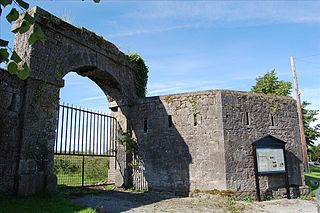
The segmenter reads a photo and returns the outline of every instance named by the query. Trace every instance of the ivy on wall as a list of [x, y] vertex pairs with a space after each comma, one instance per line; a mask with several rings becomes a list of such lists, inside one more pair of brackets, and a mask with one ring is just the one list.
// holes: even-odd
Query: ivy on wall
[[144, 97], [146, 96], [148, 77], [148, 73], [149, 71], [147, 66], [146, 66], [144, 61], [138, 54], [134, 53], [135, 54], [129, 54], [128, 56], [130, 61], [135, 65], [134, 69], [135, 77], [135, 83], [136, 93], [138, 97]]
[[137, 143], [136, 139], [133, 138], [132, 135], [131, 131], [127, 131], [129, 132], [122, 132], [120, 136], [119, 137], [118, 142], [122, 145], [124, 145], [126, 149], [126, 153], [132, 153], [136, 150], [137, 146], [136, 148]]

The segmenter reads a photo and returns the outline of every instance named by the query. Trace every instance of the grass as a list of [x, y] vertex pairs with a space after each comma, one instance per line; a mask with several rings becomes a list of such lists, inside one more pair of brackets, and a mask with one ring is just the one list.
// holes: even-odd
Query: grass
[[238, 213], [243, 212], [243, 211], [245, 207], [243, 204], [237, 204], [236, 201], [236, 197], [234, 196], [227, 196], [226, 201], [225, 207], [227, 211], [231, 212], [232, 213]]
[[312, 180], [318, 181], [318, 183], [320, 183], [320, 166], [313, 165], [309, 165], [310, 172], [309, 173], [305, 173], [305, 179], [306, 185], [308, 185], [309, 186], [311, 191], [315, 191], [319, 186], [319, 184], [313, 184], [312, 185]]
[[[81, 156], [56, 155], [55, 155], [54, 157], [55, 165], [54, 169], [58, 179], [58, 185], [63, 186], [82, 186], [82, 169], [84, 169], [84, 185], [92, 185], [104, 182], [106, 182], [108, 178], [108, 173], [109, 159], [105, 157], [95, 157], [85, 156], [84, 158]], [[83, 158], [84, 160], [84, 168], [82, 168]]]
[[39, 195], [31, 197], [25, 198], [8, 198], [0, 200], [0, 212], [9, 213], [98, 213], [93, 209], [79, 206], [72, 203], [66, 199], [60, 194], [53, 194], [49, 195]]
[[[71, 196], [78, 196], [90, 193], [90, 194], [103, 192], [101, 190], [87, 189], [83, 190], [79, 189], [71, 189], [62, 193], [48, 194], [40, 195], [24, 198], [0, 198], [0, 212], [7, 213], [98, 213], [93, 209], [76, 205], [67, 200], [66, 197]], [[57, 156], [56, 154], [54, 158], [55, 162], [55, 170], [58, 180], [58, 184], [61, 189], [64, 186], [81, 186], [82, 180], [82, 166], [83, 156]], [[84, 174], [84, 184], [89, 185], [107, 181], [108, 173], [107, 175], [109, 159], [105, 157], [85, 157]], [[104, 187], [108, 190], [113, 188], [113, 185], [107, 185]]]
[[110, 184], [102, 186], [101, 186], [98, 188], [70, 188], [72, 187], [66, 188], [62, 188], [61, 190], [61, 194], [62, 192], [64, 196], [70, 196], [75, 197], [87, 195], [98, 194], [103, 193], [107, 191], [112, 191], [114, 188], [114, 184]]
[[[308, 187], [309, 185], [310, 191], [311, 192], [307, 195], [301, 196], [300, 199], [309, 200], [313, 200], [316, 195], [316, 190], [318, 189], [320, 181], [320, 166], [314, 165], [309, 165], [310, 172], [309, 173], [305, 173], [305, 182]], [[318, 184], [314, 184], [316, 183], [316, 180]]]
[[[78, 196], [90, 193], [90, 194], [103, 192], [101, 190], [87, 189], [82, 190], [78, 188], [68, 190], [60, 193], [40, 195], [24, 198], [4, 198], [0, 199], [0, 212], [7, 213], [98, 213], [93, 209], [76, 205], [67, 200], [66, 197], [71, 196]], [[55, 172], [57, 176], [59, 188], [63, 188], [63, 186], [81, 186], [82, 182], [82, 169], [83, 156], [72, 156], [54, 155], [55, 165]], [[105, 157], [88, 157], [84, 157], [85, 162], [84, 167], [84, 185], [91, 185], [107, 181], [108, 173], [107, 175], [109, 159]], [[106, 185], [106, 189], [113, 188], [113, 185]]]

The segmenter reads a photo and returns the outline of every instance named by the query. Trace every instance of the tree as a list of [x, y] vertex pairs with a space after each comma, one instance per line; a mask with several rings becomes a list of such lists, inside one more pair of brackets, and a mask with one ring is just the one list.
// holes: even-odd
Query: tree
[[270, 94], [278, 95], [283, 96], [287, 96], [291, 94], [292, 84], [291, 82], [281, 81], [279, 81], [277, 76], [275, 70], [270, 71], [272, 72], [268, 72], [264, 74], [264, 75], [257, 78], [256, 79], [256, 85], [252, 87], [251, 92], [257, 93]]
[[[36, 24], [33, 16], [27, 11], [29, 8], [29, 4], [22, 0], [0, 0], [0, 16], [2, 16], [2, 11], [7, 7], [11, 7], [10, 12], [6, 16], [7, 21], [12, 24], [19, 19], [21, 22], [20, 27], [16, 29], [13, 33], [19, 33], [21, 34], [26, 33], [33, 25], [33, 31], [30, 35], [28, 41], [30, 45], [31, 45], [38, 41], [45, 42], [45, 36], [40, 26]], [[27, 64], [22, 62], [24, 61], [20, 57], [15, 51], [11, 49], [9, 45], [9, 41], [0, 38], [0, 63], [6, 63], [8, 72], [16, 75], [22, 80], [26, 79], [29, 75], [29, 68]], [[100, 0], [92, 0], [96, 3], [100, 2]]]
[[311, 104], [303, 100], [302, 107], [302, 111], [303, 119], [304, 129], [306, 140], [307, 145], [309, 146], [313, 146], [315, 141], [320, 137], [320, 124], [318, 124], [314, 126], [311, 125], [312, 122], [316, 122], [317, 120], [316, 116], [319, 114], [319, 110], [308, 110], [306, 107]]
[[316, 145], [312, 146], [308, 146], [308, 151], [307, 149], [308, 153], [309, 159], [311, 161], [319, 161], [320, 157], [320, 145]]
[[[251, 92], [255, 93], [259, 93], [275, 95], [287, 96], [291, 94], [292, 84], [291, 82], [279, 81], [277, 76], [275, 70], [270, 71], [272, 72], [268, 72], [261, 76], [256, 79], [256, 85], [252, 86]], [[311, 123], [317, 121], [316, 117], [319, 113], [319, 110], [310, 110], [306, 107], [311, 104], [303, 100], [302, 106], [302, 110], [304, 129], [306, 140], [307, 146], [313, 146], [314, 142], [320, 137], [320, 124], [315, 125], [317, 126], [312, 126]]]

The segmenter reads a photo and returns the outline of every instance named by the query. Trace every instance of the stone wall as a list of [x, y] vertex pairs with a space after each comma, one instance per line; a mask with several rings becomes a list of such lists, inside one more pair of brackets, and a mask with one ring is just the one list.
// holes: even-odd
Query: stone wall
[[0, 98], [1, 102], [0, 113], [0, 147], [1, 160], [0, 167], [0, 193], [7, 195], [28, 195], [47, 190], [55, 190], [56, 186], [56, 179], [53, 169], [53, 151], [55, 131], [58, 96], [56, 95], [59, 91], [60, 87], [30, 78], [25, 81], [20, 80], [15, 76], [10, 74], [4, 70], [0, 70]]
[[24, 82], [20, 80], [16, 77], [11, 76], [7, 71], [0, 69], [0, 127], [0, 193], [9, 195], [13, 194], [14, 190], [16, 186], [16, 173], [18, 168], [19, 158], [19, 141], [21, 134], [21, 110], [23, 102], [24, 86]]
[[[225, 147], [226, 157], [226, 164], [227, 188], [245, 192], [250, 192], [255, 190], [253, 159], [253, 155], [251, 143], [269, 134], [286, 142], [286, 152], [288, 164], [289, 182], [292, 185], [304, 185], [303, 166], [301, 156], [301, 151], [298, 122], [296, 104], [295, 100], [289, 97], [278, 97], [240, 92], [228, 91], [222, 91], [223, 124], [224, 130]], [[284, 186], [284, 178], [280, 176], [268, 177], [261, 178], [261, 184], [262, 190], [265, 190]]]
[[[131, 125], [138, 140], [139, 160], [143, 165], [144, 177], [150, 190], [179, 191], [190, 191], [196, 189], [204, 190], [211, 189], [224, 189], [226, 186], [224, 147], [222, 124], [221, 95], [217, 92], [202, 92], [197, 93], [173, 95], [141, 99], [138, 104], [134, 107], [135, 117], [133, 117]], [[172, 122], [172, 127], [169, 120], [171, 116]]]
[[[133, 107], [131, 125], [138, 142], [138, 148], [139, 152], [134, 170], [137, 180], [137, 188], [140, 182], [150, 189], [168, 191], [189, 191], [196, 190], [229, 189], [246, 193], [255, 193], [255, 187], [253, 153], [251, 143], [269, 134], [274, 136], [286, 142], [289, 177], [289, 184], [296, 186], [304, 185], [303, 169], [301, 161], [301, 155], [298, 124], [295, 101], [288, 97], [277, 97], [241, 92], [217, 90], [164, 96], [140, 99], [137, 105]], [[261, 185], [262, 191], [277, 189], [284, 186], [284, 180], [282, 176], [261, 177]], [[172, 126], [169, 127], [169, 115], [172, 120]]]

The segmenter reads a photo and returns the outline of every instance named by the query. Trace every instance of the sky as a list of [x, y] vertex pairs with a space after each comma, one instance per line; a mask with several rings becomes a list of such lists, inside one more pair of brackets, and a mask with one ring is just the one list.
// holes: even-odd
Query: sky
[[[316, 1], [169, 1], [114, 1], [102, 0], [98, 5], [92, 1], [70, 0], [56, 0], [48, 1], [30, 1], [31, 6], [37, 5], [59, 17], [63, 18], [77, 26], [82, 26], [100, 35], [117, 46], [124, 53], [139, 53], [149, 67], [148, 96], [216, 89], [225, 89], [245, 91], [249, 91], [255, 83], [257, 77], [262, 75], [266, 72], [275, 69], [280, 80], [293, 81], [290, 63], [290, 56], [294, 56], [295, 60], [302, 100], [306, 100], [311, 103], [309, 109], [320, 109], [320, 3]], [[61, 90], [61, 102], [65, 102], [79, 106], [101, 111], [107, 111], [107, 105], [106, 98], [98, 86], [86, 78], [70, 73], [64, 77], [66, 86]], [[12, 41], [13, 36], [8, 25], [2, 16], [0, 29], [1, 37]]]

